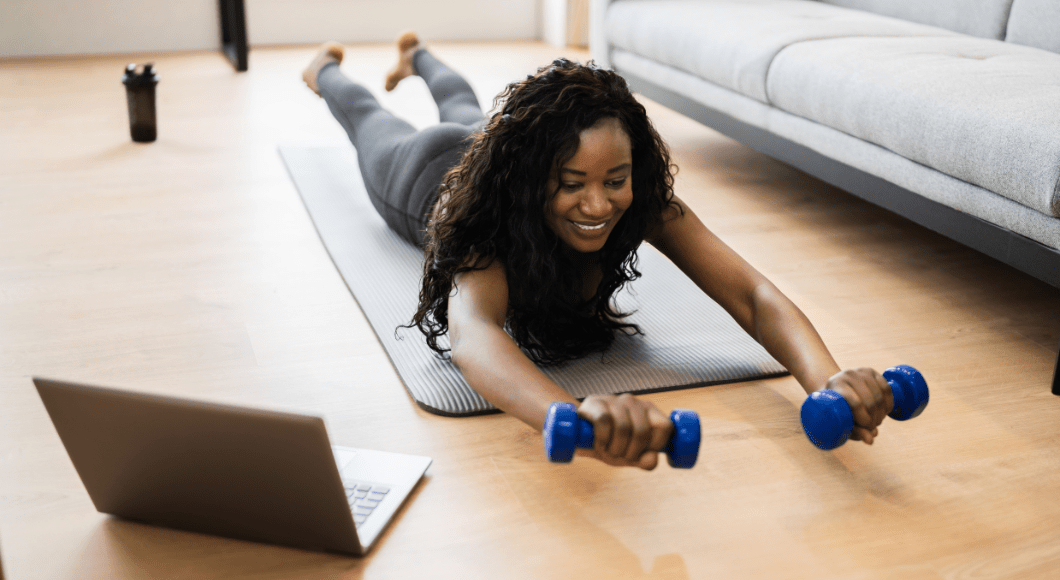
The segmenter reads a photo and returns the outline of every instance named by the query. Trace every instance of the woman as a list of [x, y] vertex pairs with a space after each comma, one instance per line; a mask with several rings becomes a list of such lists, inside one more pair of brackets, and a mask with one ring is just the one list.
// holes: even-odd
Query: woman
[[[644, 240], [659, 249], [789, 370], [808, 394], [827, 387], [840, 393], [850, 405], [856, 422], [851, 438], [871, 445], [894, 402], [887, 382], [873, 369], [840, 370], [810, 321], [777, 288], [713, 234], [673, 192], [673, 170], [668, 150], [622, 78], [613, 72], [560, 59], [522, 81], [513, 83], [496, 99], [500, 109], [487, 122], [467, 82], [421, 47], [414, 33], [398, 39], [399, 62], [387, 78], [388, 91], [410, 75], [422, 76], [439, 107], [441, 123], [420, 132], [382, 109], [369, 92], [340, 73], [342, 46], [325, 44], [302, 77], [327, 103], [354, 143], [370, 198], [389, 225], [411, 242], [424, 246], [426, 255], [419, 306], [412, 322], [424, 333], [432, 349], [448, 354], [471, 386], [493, 404], [540, 431], [551, 401], [577, 402], [538, 368], [607, 349], [618, 332], [638, 332], [611, 303], [613, 293], [638, 276], [635, 250]], [[580, 416], [594, 423], [595, 449], [584, 452], [609, 464], [653, 469], [673, 429], [667, 416], [649, 402], [627, 395], [589, 397], [578, 406]], [[447, 334], [451, 350], [438, 343]]]

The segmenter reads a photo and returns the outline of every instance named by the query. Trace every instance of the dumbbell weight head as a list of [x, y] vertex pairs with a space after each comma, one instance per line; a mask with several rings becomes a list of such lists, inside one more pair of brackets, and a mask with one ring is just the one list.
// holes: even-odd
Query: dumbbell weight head
[[854, 423], [852, 413], [849, 406], [841, 395], [835, 391], [830, 389], [813, 392], [802, 405], [801, 414], [802, 425], [807, 436], [814, 445], [821, 449], [827, 450], [834, 449], [842, 445], [849, 439]]
[[543, 432], [546, 455], [550, 461], [564, 463], [572, 461], [579, 434], [579, 421], [576, 408], [573, 404], [560, 402], [551, 404], [547, 414]]
[[670, 418], [674, 425], [675, 430], [665, 449], [669, 466], [676, 468], [691, 468], [696, 463], [701, 442], [701, 427], [698, 415], [695, 411], [684, 409], [676, 409], [671, 412]]
[[926, 407], [929, 401], [929, 391], [926, 382], [920, 372], [908, 365], [898, 365], [884, 371], [883, 376], [891, 386], [894, 402], [893, 408], [889, 416], [897, 420], [905, 421], [919, 416]]

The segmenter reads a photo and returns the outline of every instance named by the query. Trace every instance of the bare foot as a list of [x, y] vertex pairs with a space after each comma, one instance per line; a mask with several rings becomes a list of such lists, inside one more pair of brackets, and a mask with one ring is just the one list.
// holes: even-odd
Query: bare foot
[[313, 92], [319, 96], [320, 94], [317, 84], [317, 77], [321, 69], [328, 64], [333, 63], [340, 63], [344, 55], [344, 50], [342, 46], [335, 42], [328, 42], [320, 46], [318, 53], [302, 73], [303, 80]]
[[412, 61], [414, 53], [420, 48], [420, 42], [415, 32], [409, 31], [402, 34], [397, 41], [399, 56], [398, 62], [392, 70], [387, 74], [385, 85], [385, 90], [389, 92], [394, 90], [400, 81], [408, 77], [416, 74]]

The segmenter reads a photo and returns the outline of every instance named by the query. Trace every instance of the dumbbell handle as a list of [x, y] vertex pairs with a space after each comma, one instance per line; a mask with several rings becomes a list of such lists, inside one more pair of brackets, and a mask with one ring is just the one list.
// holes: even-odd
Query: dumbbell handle
[[[543, 430], [546, 454], [552, 462], [569, 462], [573, 457], [574, 448], [593, 449], [595, 437], [592, 423], [577, 416], [577, 408], [571, 403], [555, 402], [550, 407]], [[675, 429], [664, 451], [671, 466], [677, 468], [690, 468], [696, 463], [701, 437], [699, 417], [694, 410], [674, 409], [669, 417], [674, 424]]]
[[[829, 388], [811, 394], [802, 405], [801, 415], [803, 427], [808, 437], [817, 447], [827, 450], [839, 447], [848, 440], [854, 425], [853, 415], [849, 406], [840, 394]], [[899, 365], [885, 370], [883, 376], [890, 386], [895, 404], [888, 416], [903, 421], [911, 419], [921, 414], [928, 403], [929, 391], [923, 376], [913, 367], [906, 365]]]

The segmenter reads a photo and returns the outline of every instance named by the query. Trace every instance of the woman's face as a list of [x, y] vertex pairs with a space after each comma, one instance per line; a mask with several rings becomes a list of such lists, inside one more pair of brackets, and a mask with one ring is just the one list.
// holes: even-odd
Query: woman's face
[[548, 204], [546, 220], [551, 230], [569, 247], [579, 252], [588, 253], [602, 249], [614, 227], [633, 200], [631, 175], [632, 167], [631, 140], [618, 119], [607, 117], [579, 134], [580, 140], [576, 153], [551, 176], [548, 182], [549, 191], [558, 191]]

